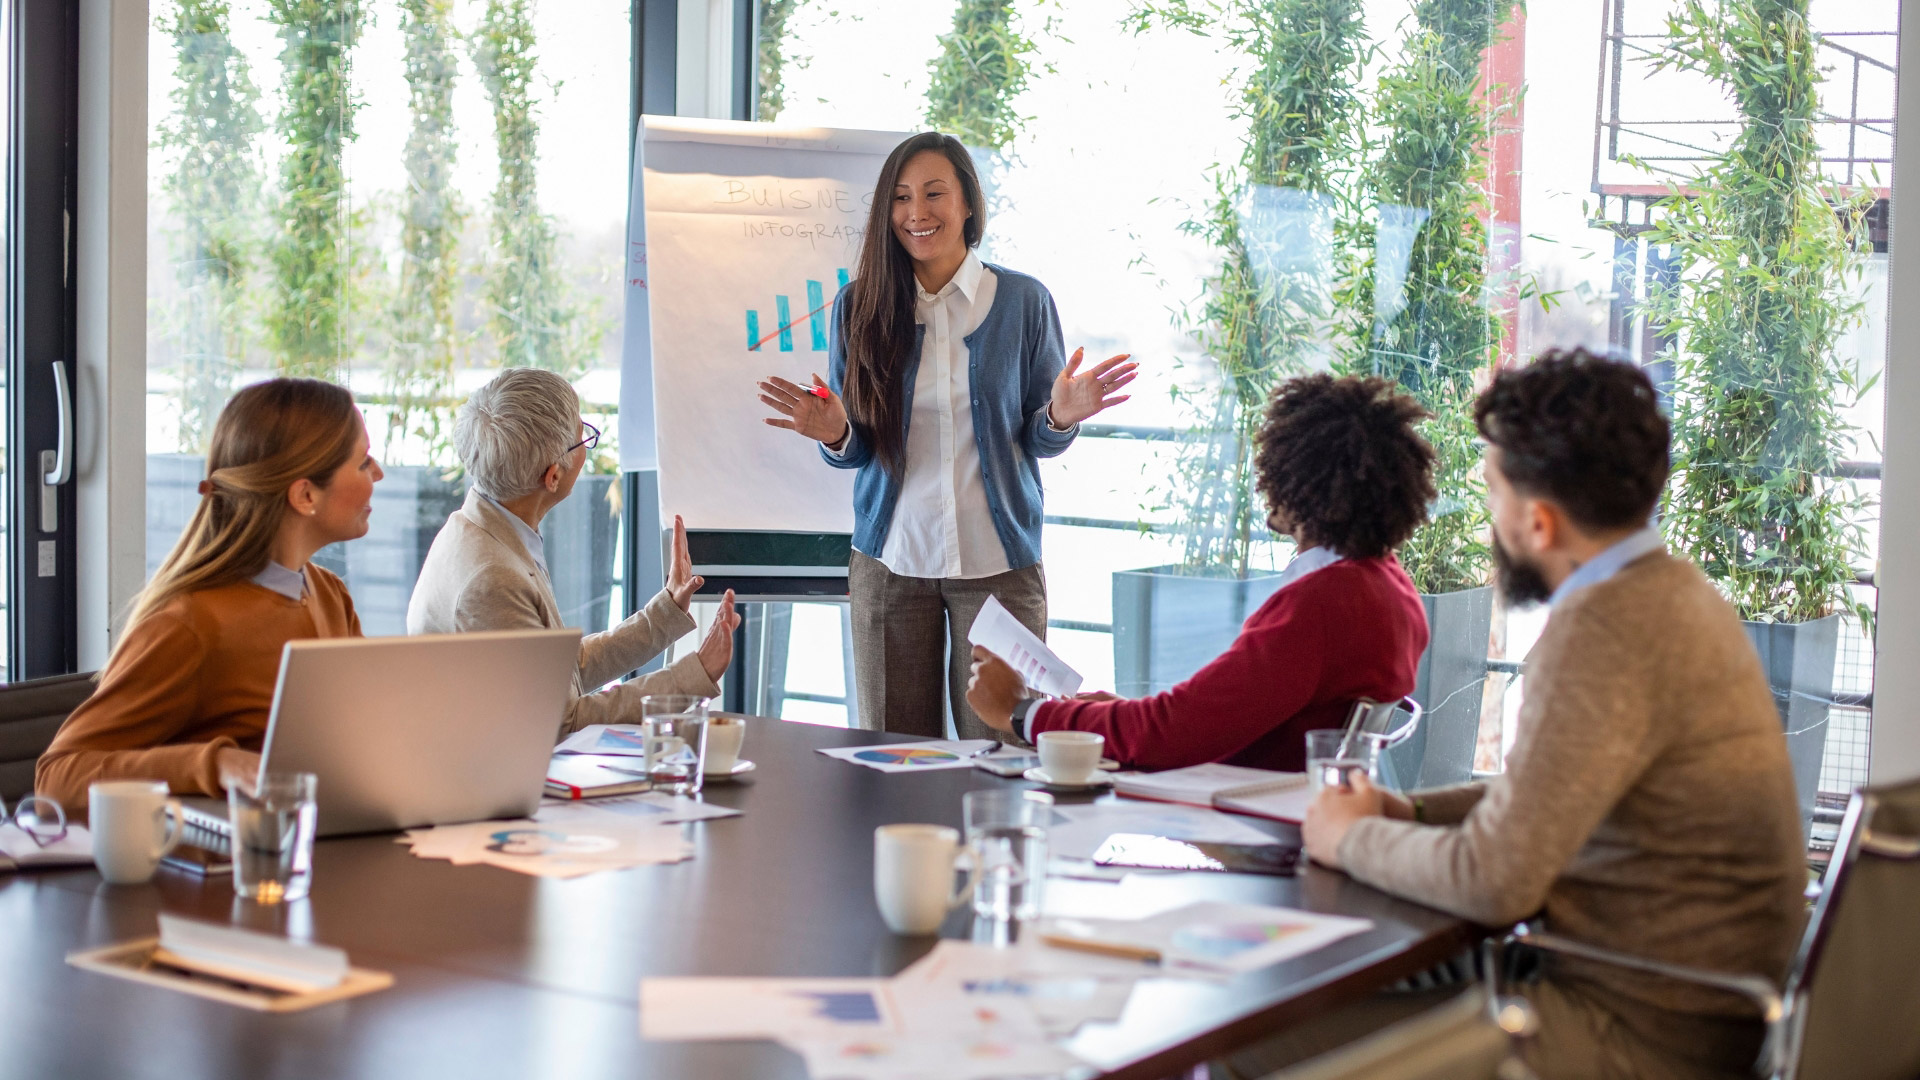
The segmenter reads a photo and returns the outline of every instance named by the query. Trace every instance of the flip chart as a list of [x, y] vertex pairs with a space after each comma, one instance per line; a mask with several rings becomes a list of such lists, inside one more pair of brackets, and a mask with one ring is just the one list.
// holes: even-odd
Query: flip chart
[[814, 372], [825, 378], [832, 301], [854, 273], [880, 166], [905, 134], [645, 115], [636, 143], [626, 281], [627, 309], [621, 407], [622, 468], [659, 468], [662, 521], [677, 513], [701, 529], [849, 532], [852, 525], [852, 472], [827, 466], [806, 438], [761, 422], [774, 413], [759, 401], [755, 381], [775, 374], [805, 386]]

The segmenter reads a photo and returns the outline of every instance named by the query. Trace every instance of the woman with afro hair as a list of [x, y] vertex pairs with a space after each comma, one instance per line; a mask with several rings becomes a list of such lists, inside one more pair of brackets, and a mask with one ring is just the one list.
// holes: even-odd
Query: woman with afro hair
[[1107, 753], [1130, 767], [1158, 770], [1216, 762], [1292, 771], [1304, 768], [1304, 732], [1341, 725], [1356, 699], [1393, 700], [1410, 693], [1429, 634], [1421, 598], [1393, 553], [1423, 520], [1435, 493], [1431, 477], [1434, 452], [1414, 427], [1429, 414], [1385, 378], [1316, 374], [1298, 377], [1276, 388], [1257, 439], [1256, 482], [1269, 507], [1266, 523], [1297, 546], [1279, 589], [1253, 614], [1229, 649], [1180, 685], [1151, 697], [1130, 700], [1099, 692], [1061, 701], [1032, 698], [1020, 676], [1000, 658], [976, 646], [967, 700], [987, 725], [1032, 740], [1046, 730], [1079, 730], [1104, 735]]

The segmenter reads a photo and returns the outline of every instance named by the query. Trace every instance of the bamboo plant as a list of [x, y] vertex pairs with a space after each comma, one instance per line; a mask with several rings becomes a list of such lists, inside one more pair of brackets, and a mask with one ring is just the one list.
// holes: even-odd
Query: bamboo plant
[[348, 349], [346, 320], [351, 307], [353, 214], [348, 201], [343, 161], [346, 146], [354, 137], [355, 102], [350, 80], [350, 57], [363, 17], [362, 0], [268, 0], [267, 13], [282, 42], [282, 107], [275, 127], [287, 147], [281, 166], [281, 191], [276, 236], [270, 247], [274, 270], [273, 297], [264, 322], [277, 367], [284, 374], [338, 379]]
[[[1859, 389], [1851, 368], [1836, 355], [1836, 343], [1862, 316], [1850, 290], [1860, 264], [1850, 227], [1867, 203], [1822, 181], [1817, 131], [1819, 74], [1807, 0], [1688, 0], [1669, 20], [1670, 41], [1659, 66], [1701, 73], [1726, 87], [1741, 115], [1740, 133], [1691, 189], [1665, 199], [1650, 242], [1676, 245], [1685, 269], [1680, 281], [1653, 293], [1652, 314], [1665, 333], [1673, 335], [1675, 471], [1662, 520], [1670, 544], [1686, 553], [1725, 591], [1745, 620], [1806, 622], [1848, 607], [1853, 558], [1864, 546], [1854, 521], [1862, 499], [1835, 474], [1852, 436], [1839, 407]], [[1870, 626], [1871, 612], [1855, 610]]]
[[1015, 24], [1014, 0], [957, 0], [951, 31], [938, 37], [940, 51], [932, 63], [925, 122], [933, 129], [953, 135], [969, 146], [1004, 153], [1019, 136], [1027, 119], [1017, 112], [1015, 101], [1026, 87], [1032, 68], [1030, 57], [1038, 48], [1033, 40], [1023, 35]]
[[1219, 382], [1194, 401], [1201, 420], [1188, 437], [1180, 467], [1184, 564], [1189, 570], [1246, 575], [1255, 537], [1264, 533], [1264, 511], [1253, 487], [1254, 438], [1273, 386], [1309, 368], [1328, 343], [1334, 223], [1349, 194], [1363, 139], [1359, 83], [1369, 51], [1362, 0], [1218, 0], [1203, 5], [1184, 0], [1166, 0], [1137, 7], [1132, 17], [1138, 30], [1160, 23], [1220, 38], [1247, 61], [1235, 114], [1248, 124], [1239, 164], [1215, 171], [1216, 197], [1206, 218], [1186, 226], [1219, 249], [1222, 263], [1195, 306], [1181, 316], [1196, 332]]
[[1367, 165], [1365, 187], [1378, 213], [1357, 226], [1339, 299], [1351, 326], [1339, 364], [1344, 370], [1392, 377], [1435, 415], [1422, 429], [1436, 451], [1435, 482], [1439, 495], [1428, 520], [1400, 551], [1400, 559], [1421, 592], [1438, 594], [1482, 585], [1491, 567], [1487, 513], [1471, 414], [1476, 378], [1499, 358], [1499, 317], [1488, 307], [1487, 146], [1501, 98], [1480, 88], [1482, 54], [1492, 45], [1508, 4], [1502, 0], [1418, 0], [1400, 62], [1381, 77], [1372, 118], [1383, 131], [1379, 148]]
[[787, 24], [800, 5], [801, 0], [758, 0], [756, 53], [757, 97], [754, 119], [769, 122], [777, 120], [785, 105], [784, 69], [786, 62]]
[[454, 300], [460, 278], [458, 247], [466, 215], [453, 184], [458, 152], [451, 105], [457, 75], [456, 32], [451, 23], [452, 0], [400, 0], [411, 123], [405, 154], [407, 187], [402, 206], [401, 255], [398, 287], [389, 311], [392, 334], [389, 382], [394, 405], [388, 420], [393, 433], [407, 432], [425, 443], [429, 465], [451, 466], [451, 400], [456, 349]]
[[493, 110], [499, 176], [491, 198], [490, 246], [486, 288], [487, 323], [501, 366], [530, 366], [556, 371], [571, 379], [580, 376], [597, 353], [604, 330], [594, 306], [577, 296], [557, 257], [558, 236], [554, 218], [539, 208], [537, 181], [539, 123], [534, 93], [537, 57], [531, 0], [488, 0], [485, 13], [473, 39], [474, 59]]
[[264, 129], [247, 59], [229, 37], [230, 13], [226, 0], [178, 0], [171, 12], [157, 19], [156, 28], [172, 41], [175, 58], [172, 115], [161, 125], [157, 144], [178, 158], [162, 182], [177, 222], [175, 271], [185, 299], [172, 313], [180, 352], [178, 449], [185, 453], [205, 453], [216, 417], [231, 393], [245, 336], [244, 302], [247, 280], [254, 267], [254, 235], [260, 174], [253, 138]]

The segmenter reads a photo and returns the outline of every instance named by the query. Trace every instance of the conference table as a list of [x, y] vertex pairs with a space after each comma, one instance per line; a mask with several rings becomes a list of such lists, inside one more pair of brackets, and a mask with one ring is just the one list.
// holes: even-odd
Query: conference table
[[[815, 749], [912, 739], [752, 718], [742, 752], [757, 768], [734, 783], [710, 784], [704, 797], [744, 815], [683, 826], [697, 850], [692, 860], [563, 880], [415, 858], [390, 835], [325, 839], [316, 844], [313, 895], [292, 905], [262, 906], [236, 900], [229, 880], [162, 869], [148, 885], [107, 886], [91, 867], [0, 875], [0, 1077], [197, 1077], [804, 1078], [802, 1059], [774, 1042], [648, 1042], [639, 1037], [639, 980], [653, 976], [891, 976], [926, 953], [936, 939], [894, 936], [883, 924], [872, 895], [873, 829], [892, 822], [961, 823], [961, 795], [969, 789], [1031, 785], [968, 768], [891, 775], [819, 755]], [[1200, 872], [1133, 875], [1121, 882], [1052, 878], [1046, 901], [1123, 917], [1201, 898], [1272, 904], [1367, 918], [1374, 928], [1306, 956], [1222, 983], [1158, 977], [1139, 982], [1119, 1022], [1085, 1025], [1068, 1046], [1109, 1077], [1159, 1080], [1430, 966], [1476, 940], [1470, 923], [1374, 891], [1336, 872], [1310, 866], [1288, 878]], [[390, 989], [294, 1014], [256, 1012], [74, 968], [63, 962], [69, 952], [153, 935], [160, 911], [283, 933], [344, 948], [354, 965], [392, 973]], [[964, 905], [944, 925], [940, 936], [968, 938], [977, 932]], [[1298, 841], [1293, 826], [1247, 818], [1275, 836]]]

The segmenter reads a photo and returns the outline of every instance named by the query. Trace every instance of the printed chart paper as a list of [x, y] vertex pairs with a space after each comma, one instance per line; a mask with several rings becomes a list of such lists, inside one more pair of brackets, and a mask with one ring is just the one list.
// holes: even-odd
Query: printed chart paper
[[976, 757], [1000, 745], [996, 740], [931, 740], [922, 742], [877, 744], [868, 746], [817, 749], [817, 753], [884, 772], [922, 772], [940, 769], [971, 767]]
[[555, 748], [557, 753], [588, 754], [645, 758], [645, 728], [635, 725], [591, 725], [572, 733]]
[[899, 1023], [887, 980], [875, 978], [834, 978], [800, 979], [683, 977], [643, 979], [640, 985], [640, 1021], [642, 1038], [663, 1041], [726, 1040], [814, 1037], [829, 1039], [899, 1033]]
[[1175, 804], [1136, 802], [1098, 802], [1055, 806], [1056, 817], [1066, 819], [1049, 829], [1049, 846], [1054, 856], [1086, 860], [1114, 833], [1139, 833], [1189, 841], [1248, 844], [1272, 844], [1276, 838], [1237, 817], [1212, 810]]
[[1183, 906], [1140, 920], [1115, 920], [1092, 918], [1053, 919], [1044, 929], [1050, 934], [1149, 948], [1159, 951], [1165, 964], [1240, 973], [1249, 972], [1310, 953], [1339, 940], [1373, 928], [1369, 920], [1311, 913], [1288, 908], [1206, 901]]
[[1016, 619], [993, 597], [989, 596], [968, 633], [969, 642], [983, 647], [1003, 659], [1023, 677], [1029, 688], [1043, 694], [1062, 697], [1077, 693], [1083, 682], [1082, 676], [1056, 654], [1042, 641]]
[[629, 244], [620, 444], [624, 469], [659, 468], [662, 521], [682, 513], [691, 528], [809, 532], [851, 532], [853, 472], [829, 467], [808, 439], [761, 422], [771, 411], [759, 401], [755, 381], [776, 375], [806, 386], [814, 372], [826, 378], [832, 300], [854, 273], [880, 166], [906, 134], [649, 115], [636, 142]]

